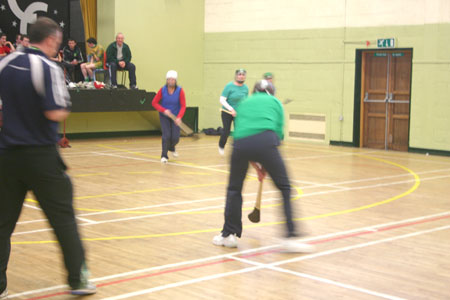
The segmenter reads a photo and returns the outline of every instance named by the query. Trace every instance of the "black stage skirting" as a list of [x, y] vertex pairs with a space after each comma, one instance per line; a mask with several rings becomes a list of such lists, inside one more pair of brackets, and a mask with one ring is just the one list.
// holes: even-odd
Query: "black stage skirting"
[[[155, 92], [148, 92], [144, 90], [128, 90], [124, 89], [108, 90], [81, 90], [71, 89], [69, 91], [71, 98], [72, 106], [71, 113], [102, 112], [114, 112], [137, 111], [155, 111], [151, 103], [156, 94]], [[198, 132], [198, 107], [187, 107], [182, 121], [196, 132]]]
[[104, 89], [102, 90], [78, 90], [74, 89], [69, 91], [72, 103], [72, 112], [110, 112], [133, 111], [146, 111], [155, 110], [151, 104], [153, 99], [156, 94], [153, 92], [147, 92], [144, 90], [127, 90], [123, 89], [109, 90]]

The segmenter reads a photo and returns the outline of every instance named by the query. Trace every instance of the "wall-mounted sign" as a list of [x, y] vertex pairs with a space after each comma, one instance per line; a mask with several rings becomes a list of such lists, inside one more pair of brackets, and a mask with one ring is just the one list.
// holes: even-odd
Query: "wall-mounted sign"
[[394, 48], [395, 46], [395, 39], [393, 38], [385, 38], [381, 39], [377, 39], [377, 47], [380, 48]]

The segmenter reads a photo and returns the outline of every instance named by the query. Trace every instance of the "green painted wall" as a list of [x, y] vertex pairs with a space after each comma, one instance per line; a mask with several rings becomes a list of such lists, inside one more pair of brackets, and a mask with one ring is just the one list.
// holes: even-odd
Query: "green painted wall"
[[[98, 42], [106, 48], [115, 39], [116, 33], [121, 32], [125, 35], [125, 42], [131, 47], [132, 55], [132, 61], [137, 67], [137, 83], [139, 88], [157, 92], [165, 83], [165, 77], [168, 70], [173, 69], [178, 71], [179, 77], [178, 83], [185, 89], [188, 106], [201, 106], [203, 99], [203, 47], [204, 25], [204, 0], [97, 0], [98, 30]], [[123, 113], [103, 113], [75, 114], [71, 115], [67, 123], [67, 131], [73, 133], [82, 132], [126, 131], [153, 130], [159, 129], [158, 115], [154, 112], [147, 115], [136, 112], [125, 112]]]
[[[225, 84], [233, 78], [234, 69], [242, 66], [248, 70], [248, 83], [250, 87], [267, 71], [274, 72], [278, 98], [282, 100], [288, 98], [296, 100], [286, 107], [286, 113], [314, 113], [325, 114], [327, 118], [326, 140], [351, 142], [353, 135], [353, 117], [356, 49], [366, 49], [365, 41], [370, 40], [373, 46], [377, 38], [386, 37], [395, 37], [399, 48], [413, 48], [413, 63], [410, 138], [410, 147], [443, 150], [450, 150], [450, 132], [447, 128], [449, 123], [450, 107], [450, 24], [435, 24], [437, 25], [380, 27], [256, 32], [205, 33], [205, 53], [204, 74], [205, 100], [200, 109], [200, 128], [220, 126], [219, 108], [218, 99]], [[342, 114], [343, 121], [338, 120]]]
[[203, 46], [204, 24], [204, 0], [115, 0], [115, 7], [116, 16], [115, 21], [115, 32], [123, 32], [125, 36], [125, 42], [130, 45], [133, 56], [133, 61], [137, 67], [137, 78], [139, 87], [144, 88], [148, 91], [158, 91], [161, 86], [165, 84], [165, 77], [168, 70], [176, 70], [179, 74], [179, 83], [185, 90], [189, 106], [197, 106], [202, 102], [203, 88]]
[[447, 128], [450, 110], [450, 23], [418, 26], [395, 26], [360, 28], [344, 28], [222, 33], [204, 33], [204, 0], [98, 0], [98, 41], [106, 46], [113, 40], [117, 32], [123, 32], [133, 52], [133, 61], [137, 66], [138, 85], [150, 91], [157, 91], [164, 83], [166, 70], [173, 69], [179, 71], [179, 82], [186, 90], [188, 105], [200, 107], [199, 128], [216, 127], [221, 125], [218, 99], [225, 84], [233, 79], [234, 69], [244, 67], [249, 71], [247, 83], [251, 86], [265, 71], [271, 71], [276, 75], [277, 96], [282, 100], [288, 98], [296, 100], [286, 107], [287, 113], [314, 113], [325, 114], [327, 119], [326, 141], [336, 141], [351, 142], [353, 135], [353, 113], [355, 74], [355, 50], [366, 48], [365, 41], [370, 40], [373, 46], [378, 37], [396, 37], [397, 47], [413, 48], [413, 63], [410, 138], [410, 147], [450, 151], [450, 132]]
[[97, 0], [97, 39], [98, 43], [104, 46], [108, 44], [110, 41], [114, 40], [115, 34], [115, 4], [116, 0]]

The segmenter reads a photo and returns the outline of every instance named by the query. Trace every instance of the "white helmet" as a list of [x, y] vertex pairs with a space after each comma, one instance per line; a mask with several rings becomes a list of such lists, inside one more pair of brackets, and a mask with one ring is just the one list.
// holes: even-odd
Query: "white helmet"
[[173, 70], [171, 70], [167, 72], [166, 79], [172, 78], [176, 80], [178, 75], [177, 76], [177, 72]]
[[263, 79], [256, 82], [254, 88], [253, 93], [258, 92], [264, 92], [271, 95], [274, 95], [274, 87], [272, 83], [264, 79]]

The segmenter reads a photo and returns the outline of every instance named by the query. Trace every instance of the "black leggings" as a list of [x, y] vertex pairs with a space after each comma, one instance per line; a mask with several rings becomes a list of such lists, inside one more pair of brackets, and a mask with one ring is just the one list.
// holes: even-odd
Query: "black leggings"
[[235, 141], [231, 159], [231, 168], [230, 172], [226, 198], [225, 219], [222, 235], [225, 237], [231, 234], [235, 234], [240, 238], [242, 233], [242, 189], [250, 161], [258, 162], [264, 167], [282, 194], [284, 207], [284, 212], [287, 225], [287, 236], [290, 237], [296, 236], [294, 224], [292, 220], [292, 211], [290, 198], [291, 190], [290, 183], [285, 165], [277, 147], [279, 144], [278, 136], [272, 131], [266, 131], [262, 133]]
[[234, 117], [231, 115], [227, 113], [222, 111], [221, 116], [224, 130], [223, 131], [220, 138], [219, 142], [219, 146], [220, 148], [224, 148], [227, 142], [227, 140], [230, 134], [231, 126], [232, 122], [234, 121]]
[[180, 127], [175, 124], [174, 121], [162, 113], [159, 113], [160, 117], [160, 121], [162, 133], [162, 152], [161, 157], [168, 158], [168, 151], [175, 152], [175, 147], [178, 143], [180, 138]]

